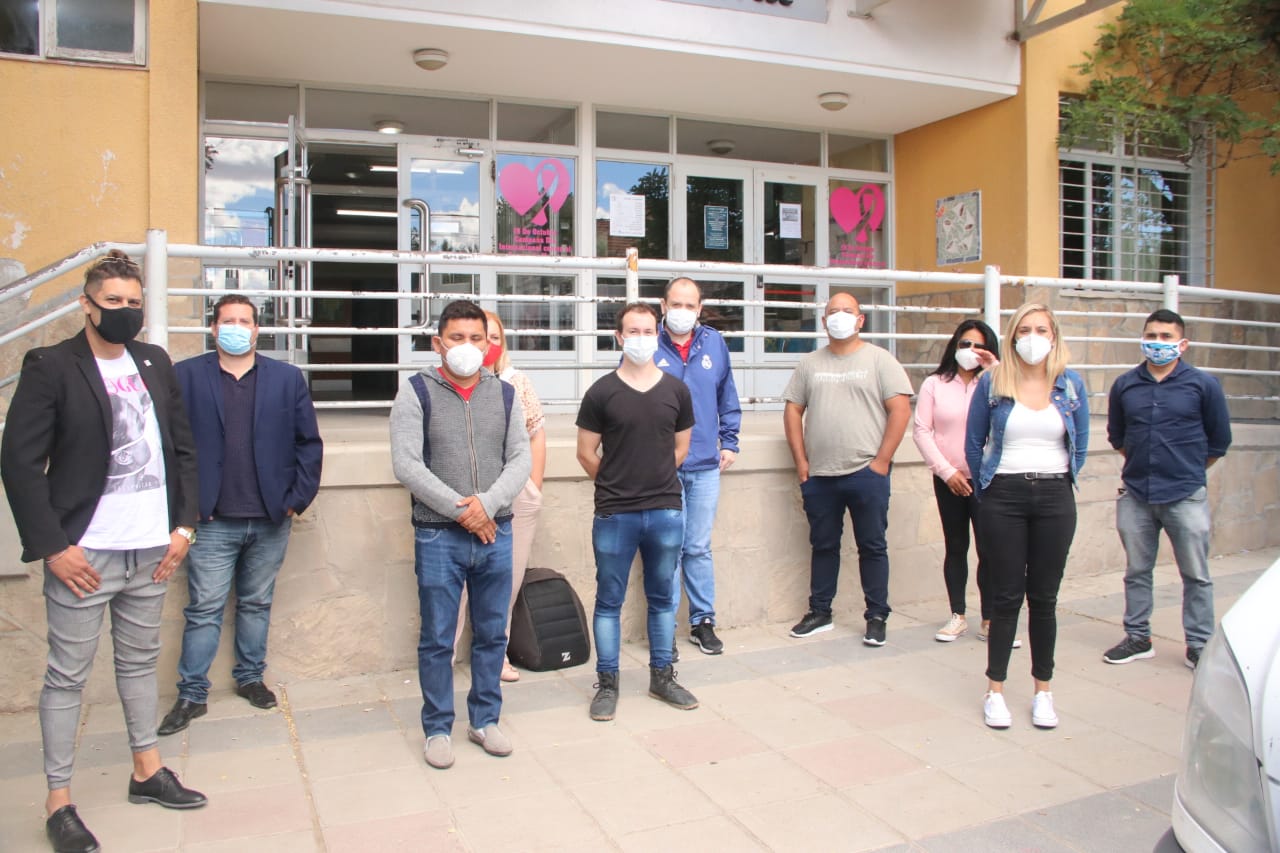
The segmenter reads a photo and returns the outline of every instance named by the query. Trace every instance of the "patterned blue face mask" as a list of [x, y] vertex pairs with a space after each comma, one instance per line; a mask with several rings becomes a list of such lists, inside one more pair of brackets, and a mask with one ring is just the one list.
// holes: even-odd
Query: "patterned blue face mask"
[[1180, 342], [1142, 341], [1141, 346], [1144, 357], [1155, 366], [1162, 366], [1169, 364], [1180, 356]]

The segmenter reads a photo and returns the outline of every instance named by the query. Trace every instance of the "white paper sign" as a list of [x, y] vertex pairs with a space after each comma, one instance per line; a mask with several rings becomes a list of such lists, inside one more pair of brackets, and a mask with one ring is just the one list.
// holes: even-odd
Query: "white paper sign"
[[622, 193], [610, 193], [610, 236], [625, 237], [645, 237], [645, 196]]
[[784, 239], [799, 239], [802, 235], [801, 204], [795, 203], [779, 203], [779, 238]]

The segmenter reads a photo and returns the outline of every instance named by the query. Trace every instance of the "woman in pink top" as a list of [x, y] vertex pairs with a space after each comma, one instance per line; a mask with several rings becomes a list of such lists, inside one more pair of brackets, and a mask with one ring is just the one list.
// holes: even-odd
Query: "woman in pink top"
[[[983, 369], [998, 363], [998, 339], [988, 325], [978, 319], [965, 319], [957, 328], [946, 346], [938, 368], [922, 383], [917, 396], [913, 435], [916, 445], [933, 474], [933, 486], [945, 539], [944, 578], [952, 614], [949, 620], [934, 636], [938, 642], [951, 642], [966, 632], [966, 593], [971, 524], [977, 537], [977, 504], [973, 494], [972, 476], [965, 461], [964, 449], [967, 415], [978, 376]], [[985, 640], [990, 616], [990, 601], [979, 550], [977, 575], [982, 621], [979, 638]]]

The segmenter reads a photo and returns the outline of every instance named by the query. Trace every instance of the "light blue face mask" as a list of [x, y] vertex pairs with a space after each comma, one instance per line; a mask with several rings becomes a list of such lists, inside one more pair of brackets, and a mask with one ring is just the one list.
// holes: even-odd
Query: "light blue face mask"
[[1169, 364], [1180, 356], [1180, 342], [1142, 341], [1141, 346], [1144, 357], [1155, 366], [1162, 366]]
[[217, 343], [219, 348], [230, 355], [243, 355], [251, 350], [252, 342], [252, 332], [244, 326], [232, 324], [226, 324], [218, 326], [217, 335]]

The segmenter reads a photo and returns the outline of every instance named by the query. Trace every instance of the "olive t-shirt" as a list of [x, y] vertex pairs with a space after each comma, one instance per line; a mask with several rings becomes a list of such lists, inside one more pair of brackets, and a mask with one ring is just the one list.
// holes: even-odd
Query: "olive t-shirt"
[[913, 393], [906, 371], [888, 351], [866, 342], [851, 354], [835, 355], [827, 345], [805, 356], [795, 370], [783, 394], [785, 400], [805, 407], [804, 443], [811, 476], [840, 476], [861, 470], [874, 459], [882, 442], [887, 421], [884, 403], [893, 396]]
[[682, 509], [681, 490], [675, 462], [675, 433], [691, 428], [694, 423], [693, 407], [687, 385], [664, 372], [655, 386], [643, 392], [632, 388], [612, 372], [593, 383], [584, 396], [576, 421], [577, 427], [602, 435], [602, 458], [595, 482], [595, 512], [601, 514], [640, 511], [650, 509]]

